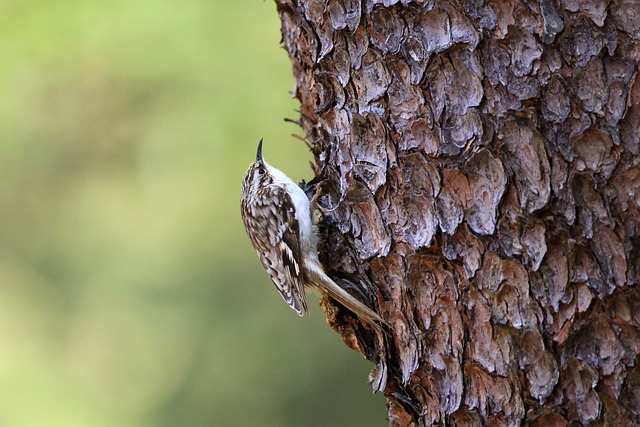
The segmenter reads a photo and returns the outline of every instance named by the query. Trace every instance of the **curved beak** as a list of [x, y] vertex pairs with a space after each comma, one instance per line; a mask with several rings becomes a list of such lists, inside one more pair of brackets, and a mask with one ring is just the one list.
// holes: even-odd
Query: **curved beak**
[[259, 142], [257, 150], [256, 161], [260, 161], [261, 162], [263, 161], [262, 152], [262, 147], [263, 139], [261, 138]]

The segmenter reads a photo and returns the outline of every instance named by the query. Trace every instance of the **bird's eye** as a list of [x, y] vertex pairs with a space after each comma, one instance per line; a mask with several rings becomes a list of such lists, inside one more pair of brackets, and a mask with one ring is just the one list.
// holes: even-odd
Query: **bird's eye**
[[260, 168], [259, 167], [258, 172], [260, 175], [264, 175], [265, 171], [263, 168]]

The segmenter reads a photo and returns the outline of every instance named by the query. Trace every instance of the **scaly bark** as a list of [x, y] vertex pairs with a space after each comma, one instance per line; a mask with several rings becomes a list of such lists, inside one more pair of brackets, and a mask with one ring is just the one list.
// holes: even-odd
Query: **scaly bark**
[[300, 122], [317, 158], [320, 183], [324, 263], [333, 277], [356, 290], [388, 320], [393, 329], [385, 352], [381, 352], [345, 312], [325, 302], [327, 313], [347, 343], [378, 363], [373, 376], [385, 391], [391, 425], [530, 425], [534, 426], [595, 425], [640, 425], [640, 155], [640, 80], [637, 73], [640, 50], [640, 2], [633, 0], [515, 0], [511, 1], [277, 0], [284, 45], [291, 59], [301, 111]]

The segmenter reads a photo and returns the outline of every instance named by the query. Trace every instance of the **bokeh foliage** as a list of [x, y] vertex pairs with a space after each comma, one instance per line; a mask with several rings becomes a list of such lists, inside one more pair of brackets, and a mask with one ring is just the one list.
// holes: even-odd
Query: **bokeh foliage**
[[289, 61], [279, 45], [279, 24], [274, 5], [270, 1], [189, 0], [181, 2], [165, 0], [5, 0], [0, 3], [0, 337], [0, 426], [384, 426], [383, 398], [371, 396], [365, 380], [371, 366], [341, 343], [338, 336], [325, 325], [321, 309], [311, 302], [312, 316], [301, 320], [283, 303], [260, 266], [242, 228], [238, 208], [240, 181], [261, 136], [265, 137], [265, 157], [295, 178], [311, 177], [306, 146], [289, 135], [300, 130], [282, 119], [297, 116], [296, 105], [287, 92], [293, 87]]

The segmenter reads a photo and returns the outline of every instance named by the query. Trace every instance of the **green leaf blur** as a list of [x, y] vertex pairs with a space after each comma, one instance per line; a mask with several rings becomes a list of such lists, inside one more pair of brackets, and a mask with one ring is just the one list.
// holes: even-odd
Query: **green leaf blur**
[[372, 395], [366, 380], [371, 365], [341, 343], [339, 337], [325, 325], [322, 312], [312, 297], [310, 317], [300, 318], [282, 301], [262, 269], [244, 233], [239, 215], [239, 185], [260, 137], [265, 137], [264, 157], [296, 179], [311, 178], [308, 148], [290, 135], [302, 131], [282, 119], [299, 116], [288, 92], [293, 88], [290, 62], [279, 44], [279, 21], [272, 1], [188, 0], [182, 2], [166, 0], [5, 0], [0, 3], [0, 337], [0, 425], [45, 427], [104, 426], [384, 426], [384, 399]]

